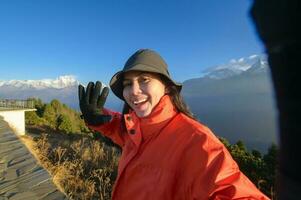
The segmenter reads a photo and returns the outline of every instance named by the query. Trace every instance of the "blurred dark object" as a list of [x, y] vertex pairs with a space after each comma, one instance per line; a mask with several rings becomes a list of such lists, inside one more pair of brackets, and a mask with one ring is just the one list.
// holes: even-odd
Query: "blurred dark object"
[[277, 199], [285, 200], [300, 199], [301, 183], [301, 174], [299, 170], [299, 163], [301, 143], [301, 95], [300, 90], [301, 76], [298, 69], [301, 61], [300, 40], [300, 24], [301, 0], [255, 0], [251, 10], [251, 14], [259, 35], [265, 46], [268, 55], [268, 59], [271, 71], [279, 114], [280, 148], [278, 176]]

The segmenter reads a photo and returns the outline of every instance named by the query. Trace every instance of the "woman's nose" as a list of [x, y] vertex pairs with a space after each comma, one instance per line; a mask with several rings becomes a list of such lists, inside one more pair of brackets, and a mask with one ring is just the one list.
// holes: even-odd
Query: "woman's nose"
[[136, 95], [141, 93], [141, 91], [140, 84], [136, 81], [132, 83], [131, 92], [132, 94]]

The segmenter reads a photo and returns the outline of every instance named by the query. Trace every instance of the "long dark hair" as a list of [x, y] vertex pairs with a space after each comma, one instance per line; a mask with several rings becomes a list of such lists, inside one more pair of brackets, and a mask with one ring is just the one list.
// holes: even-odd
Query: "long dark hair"
[[[178, 111], [195, 120], [197, 120], [197, 119], [190, 110], [186, 103], [185, 103], [183, 98], [180, 92], [177, 88], [172, 82], [162, 75], [160, 75], [160, 78], [163, 83], [165, 85], [168, 92], [167, 94], [171, 97], [171, 100], [173, 104], [177, 110]], [[128, 114], [131, 108], [130, 107], [125, 101], [124, 103], [122, 113], [123, 114]]]

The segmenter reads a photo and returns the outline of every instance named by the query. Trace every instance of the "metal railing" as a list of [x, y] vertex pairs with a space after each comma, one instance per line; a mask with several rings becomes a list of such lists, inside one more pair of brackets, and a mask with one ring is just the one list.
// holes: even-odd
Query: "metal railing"
[[32, 100], [25, 100], [9, 99], [0, 99], [0, 109], [2, 108], [3, 110], [3, 108], [7, 109], [12, 108], [12, 109], [23, 108], [34, 108], [34, 101]]

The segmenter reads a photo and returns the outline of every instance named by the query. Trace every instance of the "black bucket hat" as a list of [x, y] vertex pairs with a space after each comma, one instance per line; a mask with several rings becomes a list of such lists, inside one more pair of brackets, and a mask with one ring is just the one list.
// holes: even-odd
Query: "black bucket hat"
[[124, 100], [123, 95], [123, 82], [122, 84], [124, 72], [125, 73], [131, 71], [136, 71], [149, 72], [161, 74], [173, 83], [177, 88], [180, 93], [182, 86], [183, 85], [172, 80], [168, 71], [168, 67], [166, 63], [160, 55], [154, 51], [149, 49], [141, 49], [137, 51], [127, 60], [127, 61], [124, 66], [123, 70], [119, 71], [115, 74], [113, 76], [110, 81], [110, 87], [114, 94], [121, 99]]

